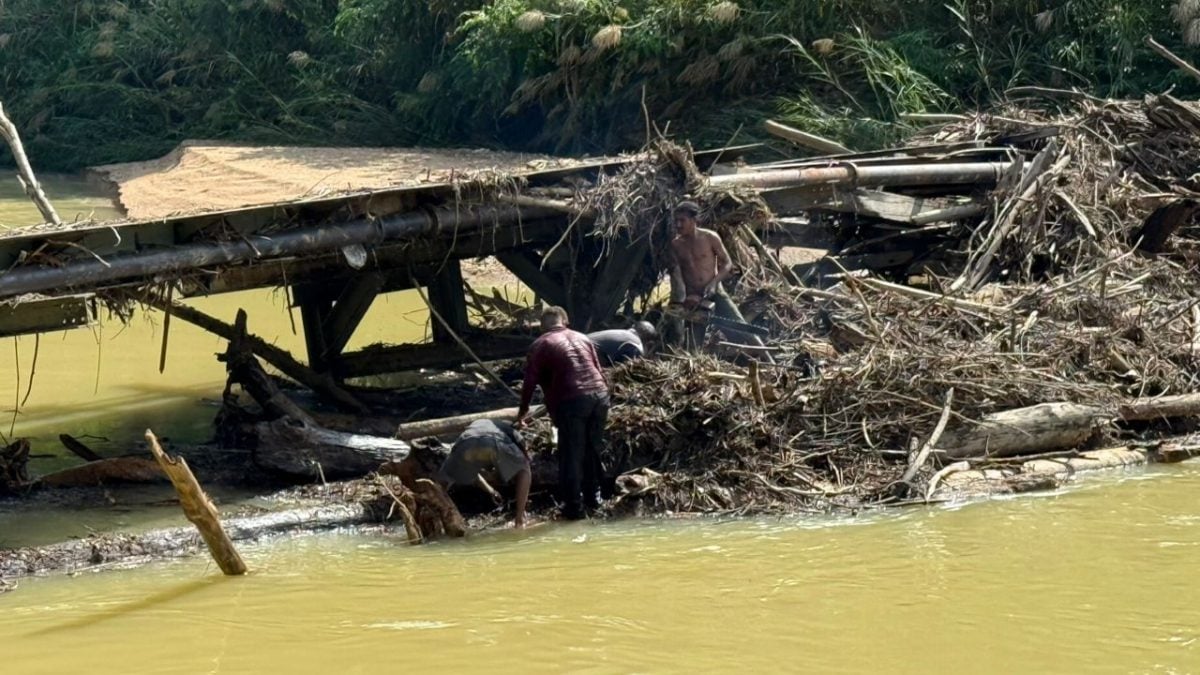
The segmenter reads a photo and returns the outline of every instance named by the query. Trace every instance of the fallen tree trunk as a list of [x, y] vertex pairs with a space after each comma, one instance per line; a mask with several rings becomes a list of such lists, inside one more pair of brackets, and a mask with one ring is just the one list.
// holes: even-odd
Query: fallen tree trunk
[[1109, 421], [1098, 406], [1069, 403], [1047, 403], [1028, 407], [994, 413], [986, 416], [975, 426], [952, 428], [943, 435], [940, 444], [946, 457], [953, 459], [988, 456], [1002, 457], [1075, 447], [1086, 441]]
[[[23, 577], [76, 572], [113, 566], [142, 564], [155, 560], [193, 555], [203, 550], [204, 542], [196, 528], [187, 526], [153, 531], [137, 534], [102, 534], [52, 545], [11, 550], [0, 550], [0, 578], [11, 579]], [[377, 522], [388, 512], [369, 502], [342, 505], [306, 507], [243, 518], [226, 519], [225, 528], [233, 541], [253, 540], [274, 535], [307, 532]]]
[[258, 444], [252, 453], [259, 466], [293, 476], [316, 480], [361, 477], [376, 470], [381, 464], [391, 461], [399, 462], [408, 456], [411, 448], [408, 443], [400, 440], [335, 431], [289, 418], [281, 418], [273, 421], [259, 423], [254, 426]]
[[1092, 437], [1112, 421], [1132, 422], [1200, 415], [1200, 393], [1186, 394], [1131, 400], [1117, 406], [1115, 411], [1102, 406], [1062, 402], [1048, 403], [985, 415], [978, 425], [954, 427], [944, 435], [941, 442], [945, 458], [956, 459], [987, 456], [1004, 457], [1077, 447]]
[[[438, 486], [432, 484], [411, 492], [395, 476], [377, 476], [371, 479], [306, 488], [301, 492], [284, 493], [288, 497], [306, 496], [341, 500], [341, 504], [300, 507], [252, 516], [226, 519], [222, 525], [232, 542], [256, 541], [271, 536], [300, 534], [332, 529], [387, 522], [402, 519], [396, 503], [407, 504], [409, 525], [417, 521], [426, 523], [427, 531], [415, 530], [420, 540], [443, 533], [461, 537], [466, 531], [462, 517]], [[154, 530], [138, 534], [119, 533], [94, 535], [87, 538], [43, 546], [0, 551], [0, 592], [11, 589], [11, 581], [18, 578], [134, 566], [160, 560], [199, 554], [205, 546], [204, 539], [194, 526]]]

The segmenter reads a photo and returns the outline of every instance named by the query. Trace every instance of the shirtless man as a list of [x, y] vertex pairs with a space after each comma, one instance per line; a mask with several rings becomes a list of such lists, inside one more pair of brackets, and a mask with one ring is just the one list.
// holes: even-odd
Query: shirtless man
[[723, 281], [731, 275], [733, 266], [729, 255], [718, 234], [711, 230], [698, 227], [697, 219], [700, 209], [694, 201], [684, 201], [677, 206], [674, 212], [674, 219], [677, 235], [671, 242], [672, 264], [671, 280], [673, 301], [682, 303], [689, 310], [696, 308], [702, 301], [711, 297]]
[[[745, 322], [737, 306], [723, 289], [722, 282], [731, 276], [733, 268], [731, 259], [719, 235], [711, 230], [698, 227], [699, 205], [692, 201], [683, 201], [676, 207], [673, 214], [677, 235], [671, 242], [672, 265], [671, 276], [672, 302], [681, 303], [688, 310], [694, 309], [705, 301], [712, 301], [715, 315], [741, 322]], [[705, 328], [704, 324], [693, 324], [690, 337], [691, 347], [699, 347], [703, 342]], [[727, 329], [745, 344], [762, 346], [762, 342], [757, 336]]]

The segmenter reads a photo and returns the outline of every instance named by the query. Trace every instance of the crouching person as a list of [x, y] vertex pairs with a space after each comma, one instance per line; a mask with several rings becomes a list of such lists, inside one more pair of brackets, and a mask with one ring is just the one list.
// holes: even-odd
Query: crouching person
[[516, 496], [515, 527], [524, 528], [526, 520], [526, 509], [531, 481], [530, 459], [521, 435], [508, 421], [478, 420], [469, 425], [456, 441], [438, 473], [438, 479], [447, 487], [455, 485], [475, 485], [489, 494], [498, 503], [502, 503], [501, 495], [482, 477], [481, 472], [490, 469], [495, 469], [503, 482], [515, 484]]

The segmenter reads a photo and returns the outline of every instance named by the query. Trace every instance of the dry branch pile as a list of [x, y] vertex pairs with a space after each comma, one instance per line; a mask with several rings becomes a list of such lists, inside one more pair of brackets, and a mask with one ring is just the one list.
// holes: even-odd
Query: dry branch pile
[[[611, 470], [630, 472], [618, 479], [617, 492], [637, 497], [653, 511], [777, 512], [832, 505], [858, 505], [920, 494], [920, 484], [897, 484], [935, 428], [952, 389], [948, 426], [960, 438], [990, 414], [1051, 402], [1087, 404], [1101, 411], [1100, 440], [1144, 438], [1189, 428], [1174, 420], [1135, 425], [1117, 423], [1121, 402], [1195, 392], [1200, 338], [1200, 301], [1194, 197], [1200, 195], [1200, 106], [1163, 95], [1136, 102], [1075, 98], [1057, 110], [1008, 107], [932, 130], [892, 154], [848, 158], [860, 166], [1005, 160], [995, 185], [911, 183], [866, 190], [852, 183], [763, 188], [749, 198], [709, 187], [667, 155], [658, 169], [632, 167], [627, 182], [589, 205], [602, 212], [601, 228], [644, 228], [643, 222], [662, 222], [681, 189], [700, 199], [719, 224], [732, 223], [730, 204], [774, 207], [777, 228], [836, 227], [839, 238], [808, 287], [787, 284], [776, 261], [750, 261], [742, 248], [743, 275], [735, 293], [750, 321], [770, 330], [778, 367], [761, 366], [759, 401], [746, 366], [755, 355], [722, 348], [710, 330], [711, 355], [663, 358], [617, 369], [607, 460]], [[907, 219], [878, 212], [895, 203], [936, 212]], [[793, 162], [791, 169], [839, 167], [847, 158]], [[913, 468], [922, 486], [937, 469], [941, 447], [929, 463]], [[966, 216], [938, 222], [937, 214], [971, 204], [982, 206]], [[743, 169], [750, 178], [776, 166]], [[674, 181], [663, 179], [662, 165], [672, 167]], [[985, 456], [971, 466], [988, 466]]]

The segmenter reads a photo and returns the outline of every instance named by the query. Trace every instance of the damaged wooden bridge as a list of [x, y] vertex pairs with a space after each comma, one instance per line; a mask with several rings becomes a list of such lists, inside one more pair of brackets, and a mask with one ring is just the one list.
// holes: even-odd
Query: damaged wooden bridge
[[[474, 358], [493, 360], [523, 354], [532, 336], [491, 332], [472, 327], [460, 260], [494, 256], [542, 300], [568, 307], [576, 327], [593, 328], [610, 321], [626, 303], [630, 285], [660, 242], [632, 234], [599, 245], [592, 229], [596, 216], [572, 201], [572, 196], [647, 159], [643, 155], [578, 162], [566, 168], [514, 171], [499, 178], [475, 176], [461, 181], [406, 186], [155, 220], [34, 226], [0, 232], [0, 336], [60, 330], [92, 323], [101, 304], [120, 313], [139, 301], [229, 338], [233, 328], [174, 300], [260, 288], [283, 287], [302, 318], [308, 365], [263, 342], [254, 350], [286, 374], [312, 386], [370, 374], [456, 366]], [[691, 157], [711, 189], [760, 197], [773, 215], [769, 223], [755, 223], [755, 243], [772, 247], [793, 246], [829, 249], [843, 254], [798, 267], [795, 272], [811, 282], [828, 273], [864, 267], [901, 270], [911, 269], [927, 239], [951, 223], [980, 217], [986, 206], [978, 197], [1013, 173], [1012, 149], [961, 144], [748, 165], [743, 160], [753, 145], [701, 152]], [[433, 314], [431, 343], [379, 346], [347, 353], [348, 341], [378, 294], [421, 287]], [[889, 242], [908, 242], [898, 250]]]

